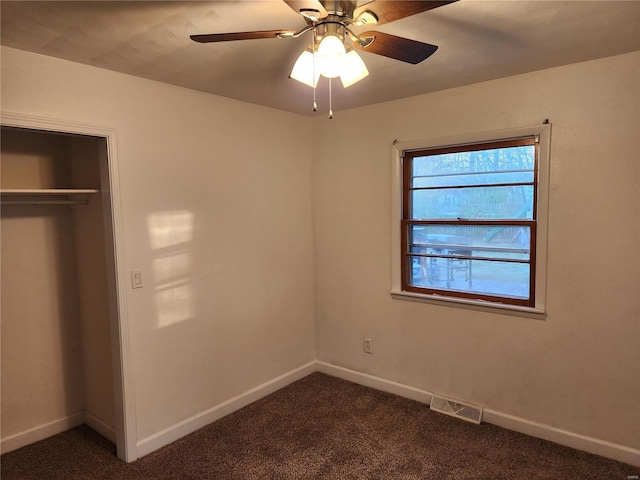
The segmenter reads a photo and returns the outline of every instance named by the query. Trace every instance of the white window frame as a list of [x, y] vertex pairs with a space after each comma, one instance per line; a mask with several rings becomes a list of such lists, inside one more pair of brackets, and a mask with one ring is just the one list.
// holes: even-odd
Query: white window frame
[[[541, 125], [495, 131], [411, 141], [394, 142], [392, 146], [392, 177], [391, 246], [391, 295], [394, 299], [415, 301], [440, 305], [503, 313], [535, 318], [544, 318], [546, 314], [547, 244], [548, 230], [550, 149], [551, 125], [546, 123]], [[539, 142], [536, 243], [535, 268], [535, 306], [529, 307], [503, 304], [492, 302], [410, 292], [402, 290], [401, 281], [401, 235], [403, 179], [402, 173], [403, 152], [408, 151], [495, 141], [517, 138], [538, 135]]]

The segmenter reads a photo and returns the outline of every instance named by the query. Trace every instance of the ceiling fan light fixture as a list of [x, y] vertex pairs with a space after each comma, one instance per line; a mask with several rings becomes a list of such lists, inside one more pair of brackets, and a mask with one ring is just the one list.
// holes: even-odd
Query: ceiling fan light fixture
[[289, 76], [290, 77], [313, 88], [317, 86], [320, 74], [318, 67], [314, 68], [314, 55], [309, 49], [303, 51], [296, 61]]
[[334, 78], [340, 76], [342, 71], [346, 56], [346, 50], [342, 39], [334, 34], [327, 34], [322, 39], [317, 50], [317, 65], [320, 73], [327, 78]]
[[346, 55], [342, 71], [340, 76], [344, 89], [356, 83], [369, 75], [369, 73], [364, 62], [355, 50], [351, 50]]

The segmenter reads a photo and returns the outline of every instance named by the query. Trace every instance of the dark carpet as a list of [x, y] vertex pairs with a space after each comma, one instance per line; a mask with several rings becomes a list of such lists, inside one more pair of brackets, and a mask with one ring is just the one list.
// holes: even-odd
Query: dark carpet
[[478, 479], [497, 480], [566, 479], [629, 480], [640, 475], [638, 468], [486, 424], [476, 425], [430, 411], [426, 405], [318, 373], [315, 373], [271, 395], [130, 464], [120, 461], [115, 455], [115, 446], [85, 426], [80, 427], [4, 455], [1, 459], [1, 480], [20, 479], [400, 479], [427, 479], [444, 480]]

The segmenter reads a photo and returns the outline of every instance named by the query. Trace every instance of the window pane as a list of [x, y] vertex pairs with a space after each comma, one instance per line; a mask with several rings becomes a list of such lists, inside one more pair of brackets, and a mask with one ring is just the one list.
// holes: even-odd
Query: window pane
[[530, 247], [531, 229], [527, 226], [506, 226], [502, 225], [490, 226], [466, 225], [410, 225], [409, 230], [409, 252], [413, 254], [421, 254], [436, 257], [452, 257], [465, 256], [528, 262], [530, 258]]
[[529, 264], [509, 263], [497, 261], [467, 260], [449, 258], [425, 257], [410, 256], [410, 262], [409, 283], [413, 286], [447, 291], [451, 291], [525, 299], [529, 298], [529, 280], [530, 268]]
[[503, 186], [499, 187], [478, 187], [425, 190], [412, 190], [411, 195], [411, 219], [441, 219], [454, 218], [477, 219], [497, 218], [502, 219], [532, 219], [533, 211], [533, 186]]
[[444, 175], [461, 174], [475, 174], [483, 172], [504, 172], [518, 170], [528, 170], [533, 171], [535, 164], [535, 145], [503, 148], [422, 156], [413, 158], [413, 177], [436, 177]]

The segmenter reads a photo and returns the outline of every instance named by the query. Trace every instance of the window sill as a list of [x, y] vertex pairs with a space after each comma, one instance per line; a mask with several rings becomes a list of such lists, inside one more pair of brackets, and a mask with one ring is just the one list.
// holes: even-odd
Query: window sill
[[425, 295], [393, 289], [390, 293], [392, 298], [398, 300], [411, 301], [449, 307], [458, 308], [523, 317], [544, 320], [547, 312], [543, 309], [493, 303], [483, 301], [452, 298], [434, 295]]

